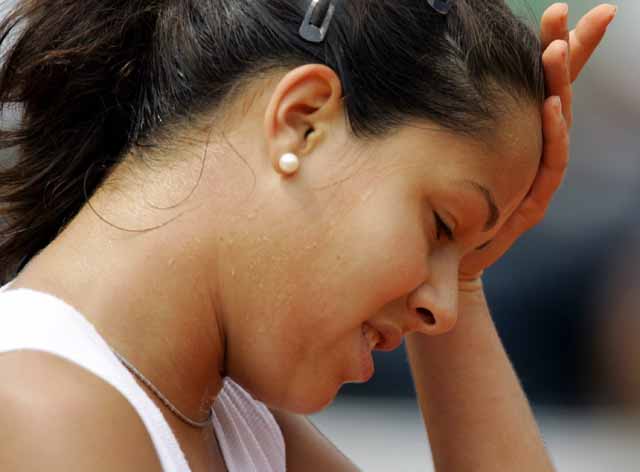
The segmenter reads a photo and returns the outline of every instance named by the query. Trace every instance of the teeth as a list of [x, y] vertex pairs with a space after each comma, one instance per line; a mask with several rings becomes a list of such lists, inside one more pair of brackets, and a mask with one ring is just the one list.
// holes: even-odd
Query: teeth
[[369, 344], [369, 348], [372, 349], [378, 344], [381, 340], [380, 336], [376, 330], [365, 324], [364, 326], [363, 324], [363, 332]]

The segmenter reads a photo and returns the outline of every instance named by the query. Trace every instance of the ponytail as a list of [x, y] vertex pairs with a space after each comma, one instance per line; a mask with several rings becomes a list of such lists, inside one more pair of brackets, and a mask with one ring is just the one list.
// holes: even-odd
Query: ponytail
[[[153, 35], [153, 14], [137, 5], [154, 1], [64, 0], [31, 0], [22, 2], [0, 25], [0, 44], [7, 49], [0, 72], [0, 100], [3, 118], [11, 113], [18, 114], [17, 125], [0, 130], [0, 149], [14, 148], [15, 160], [11, 166], [0, 165], [0, 217], [4, 220], [0, 236], [0, 281], [5, 282], [12, 278], [30, 258], [47, 245], [75, 215], [104, 179], [110, 169], [139, 137], [138, 108], [131, 104], [141, 99], [145, 54]], [[4, 46], [11, 40], [11, 47]]]

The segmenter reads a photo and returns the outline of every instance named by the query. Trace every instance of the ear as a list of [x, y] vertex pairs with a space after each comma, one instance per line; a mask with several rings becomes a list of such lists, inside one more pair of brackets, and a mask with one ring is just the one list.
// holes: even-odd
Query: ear
[[343, 116], [342, 103], [342, 90], [340, 80], [334, 71], [326, 66], [318, 64], [309, 64], [297, 68], [289, 72], [281, 79], [271, 97], [265, 113], [265, 131], [270, 159], [275, 170], [280, 173], [278, 162], [281, 156], [286, 153], [293, 153], [301, 157], [309, 155], [329, 132], [330, 128]]

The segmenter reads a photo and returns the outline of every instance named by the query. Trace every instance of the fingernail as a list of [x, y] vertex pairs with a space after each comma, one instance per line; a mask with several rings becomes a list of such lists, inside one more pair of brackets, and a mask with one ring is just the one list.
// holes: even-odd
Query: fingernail
[[554, 109], [557, 113], [561, 113], [562, 111], [562, 104], [561, 100], [559, 96], [556, 96], [552, 97], [552, 105]]
[[616, 17], [618, 9], [618, 6], [616, 5], [611, 4], [608, 6], [610, 6], [612, 10], [611, 13], [609, 22], [610, 21], [611, 21]]
[[568, 4], [564, 2], [560, 3], [561, 2], [557, 2], [550, 6], [549, 9], [553, 8], [557, 10], [561, 17], [564, 19], [568, 16], [569, 8]]
[[568, 15], [569, 9], [569, 5], [566, 3], [560, 3], [560, 5], [562, 8], [562, 15], [564, 16]]

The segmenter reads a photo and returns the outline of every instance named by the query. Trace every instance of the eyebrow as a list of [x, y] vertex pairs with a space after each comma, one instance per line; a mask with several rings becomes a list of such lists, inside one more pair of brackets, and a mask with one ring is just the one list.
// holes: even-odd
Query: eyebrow
[[483, 231], [485, 232], [489, 231], [495, 227], [497, 223], [500, 218], [500, 212], [496, 204], [492, 193], [487, 188], [480, 184], [476, 182], [469, 180], [464, 181], [469, 184], [480, 193], [481, 193], [486, 201], [488, 208], [488, 217], [485, 223]]

